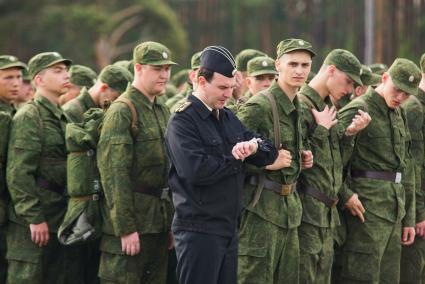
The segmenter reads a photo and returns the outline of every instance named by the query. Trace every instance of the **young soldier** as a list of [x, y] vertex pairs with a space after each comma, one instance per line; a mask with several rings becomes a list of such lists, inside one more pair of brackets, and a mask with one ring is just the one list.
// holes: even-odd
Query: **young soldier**
[[96, 82], [92, 87], [88, 89], [85, 87], [82, 88], [79, 96], [63, 105], [62, 108], [70, 121], [71, 122], [82, 122], [84, 113], [91, 108], [100, 108], [105, 109], [121, 94], [126, 90], [128, 84], [133, 81], [133, 75], [127, 70], [121, 67], [113, 65], [109, 65], [102, 70]]
[[248, 90], [244, 95], [247, 99], [263, 90], [269, 88], [276, 78], [277, 72], [275, 68], [274, 61], [272, 58], [264, 56], [260, 56], [252, 59], [248, 61], [247, 68], [247, 72], [246, 83]]
[[313, 167], [301, 172], [298, 189], [303, 207], [302, 225], [298, 228], [300, 244], [300, 283], [330, 283], [331, 272], [333, 257], [333, 231], [339, 223], [339, 218], [336, 206], [338, 200], [337, 196], [342, 184], [343, 167], [340, 149], [340, 135], [353, 135], [368, 125], [370, 118], [366, 113], [360, 112], [357, 119], [347, 128], [345, 133], [338, 133], [337, 128], [333, 126], [338, 122], [335, 118], [336, 112], [331, 97], [336, 101], [352, 93], [354, 84], [362, 85], [360, 78], [361, 65], [357, 58], [351, 53], [345, 50], [337, 49], [330, 52], [325, 59], [323, 64], [316, 76], [306, 85], [302, 87], [298, 95], [302, 102], [303, 114], [303, 124], [305, 128], [304, 138], [305, 146], [310, 148], [314, 156], [315, 160]]
[[114, 102], [105, 114], [97, 154], [98, 164], [105, 196], [104, 200], [106, 213], [101, 244], [101, 258], [99, 276], [104, 283], [165, 283], [167, 268], [167, 249], [171, 247], [170, 229], [172, 208], [168, 193], [167, 174], [169, 167], [164, 144], [164, 134], [169, 115], [168, 109], [157, 102], [157, 96], [163, 93], [170, 75], [171, 66], [175, 64], [171, 59], [171, 54], [168, 48], [158, 42], [144, 42], [135, 47], [133, 57], [135, 74], [133, 83], [119, 99], [128, 99], [137, 112], [138, 122], [132, 126], [132, 109], [123, 102]]
[[8, 254], [8, 283], [64, 283], [67, 273], [73, 268], [65, 265], [68, 255], [68, 249], [59, 245], [56, 233], [66, 210], [66, 161], [65, 132], [66, 119], [59, 105], [59, 97], [68, 91], [69, 83], [68, 67], [72, 61], [63, 58], [58, 52], [48, 52], [38, 54], [29, 61], [29, 71], [37, 91], [33, 102], [26, 104], [17, 112], [12, 121], [8, 153], [7, 172], [7, 184], [11, 196], [10, 221], [7, 236]]
[[96, 81], [97, 75], [91, 68], [81, 65], [72, 65], [69, 71], [70, 75], [70, 85], [69, 89], [66, 94], [62, 95], [59, 100], [61, 106], [78, 96], [82, 88], [85, 87], [88, 89], [92, 87]]
[[299, 196], [295, 189], [296, 184], [301, 168], [310, 168], [314, 162], [310, 151], [303, 151], [301, 132], [301, 108], [296, 94], [299, 88], [304, 84], [311, 69], [312, 58], [314, 54], [311, 44], [301, 39], [286, 39], [277, 45], [277, 58], [275, 64], [278, 75], [277, 80], [266, 90], [252, 97], [238, 112], [238, 116], [248, 129], [275, 140], [275, 147], [284, 147], [279, 152], [282, 159], [256, 172], [249, 173], [246, 179], [244, 189], [246, 209], [241, 218], [238, 277], [240, 283], [298, 283], [299, 267], [299, 244], [297, 228], [301, 221], [302, 208]]
[[401, 264], [400, 283], [413, 284], [422, 284], [425, 280], [425, 191], [425, 177], [424, 160], [425, 114], [425, 53], [420, 58], [420, 64], [422, 75], [417, 94], [410, 96], [408, 100], [402, 106], [406, 112], [408, 125], [412, 140], [412, 157], [414, 157], [415, 167], [416, 216], [416, 223], [415, 227], [416, 233], [416, 237], [413, 245], [402, 247]]
[[[342, 204], [345, 204], [345, 218], [347, 225], [347, 237], [342, 253], [342, 266], [340, 283], [350, 283], [364, 281], [368, 283], [398, 283], [400, 275], [400, 266], [401, 244], [408, 245], [413, 244], [415, 233], [414, 227], [415, 221], [415, 203], [413, 163], [410, 154], [408, 143], [410, 139], [405, 116], [400, 106], [410, 95], [416, 93], [421, 77], [420, 69], [412, 62], [406, 59], [397, 58], [388, 71], [383, 74], [381, 84], [375, 89], [370, 88], [366, 94], [354, 100], [339, 112], [339, 125], [343, 126], [349, 124], [354, 116], [358, 113], [358, 109], [367, 110], [372, 119], [370, 125], [356, 136], [348, 168], [348, 176], [341, 192]], [[351, 197], [358, 194], [358, 200]]]
[[7, 191], [6, 179], [7, 144], [8, 145], [10, 123], [15, 111], [11, 103], [18, 97], [22, 83], [22, 71], [26, 68], [25, 64], [19, 61], [16, 57], [8, 55], [2, 55], [0, 58], [0, 134], [1, 132], [0, 141], [0, 283], [5, 283], [7, 271], [6, 252], [6, 236], [7, 214], [7, 206], [9, 199]]

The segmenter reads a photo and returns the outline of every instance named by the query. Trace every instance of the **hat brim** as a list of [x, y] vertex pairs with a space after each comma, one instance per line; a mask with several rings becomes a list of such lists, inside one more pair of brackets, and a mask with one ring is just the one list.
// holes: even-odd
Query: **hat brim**
[[13, 68], [18, 68], [23, 69], [27, 68], [27, 65], [21, 62], [14, 62], [9, 64], [8, 64], [1, 67], [0, 70], [3, 70]]
[[68, 67], [72, 65], [72, 61], [68, 59], [59, 59], [57, 60], [52, 62], [45, 66], [42, 70], [52, 66], [59, 63], [64, 63], [67, 67], [68, 65]]
[[147, 63], [141, 62], [140, 64], [152, 65], [156, 66], [169, 65], [178, 65], [177, 63], [170, 60], [159, 60], [161, 61], [145, 62]]
[[346, 72], [344, 72], [345, 74], [357, 84], [361, 86], [363, 86], [364, 85], [359, 75]]
[[270, 74], [272, 75], [276, 75], [279, 73], [275, 70], [271, 69], [267, 70], [260, 70], [249, 73], [248, 76], [253, 77], [257, 76]]
[[413, 88], [393, 78], [392, 79], [393, 83], [396, 87], [397, 88], [402, 91], [409, 95], [413, 95], [417, 94], [418, 90], [418, 88]]

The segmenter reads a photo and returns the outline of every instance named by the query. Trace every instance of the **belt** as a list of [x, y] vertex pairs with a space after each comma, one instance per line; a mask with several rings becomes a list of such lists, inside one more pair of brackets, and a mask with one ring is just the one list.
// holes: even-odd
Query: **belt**
[[382, 180], [390, 181], [396, 183], [401, 183], [402, 178], [402, 174], [399, 172], [379, 171], [369, 171], [355, 170], [351, 170], [351, 176], [354, 178], [366, 178]]
[[98, 193], [95, 194], [87, 195], [84, 196], [72, 197], [71, 198], [81, 201], [98, 201], [100, 198], [100, 194]]
[[335, 208], [339, 200], [338, 198], [331, 198], [327, 196], [327, 195], [315, 188], [310, 186], [302, 185], [299, 188], [300, 191], [315, 198], [323, 203], [328, 207], [331, 208]]
[[169, 193], [169, 188], [159, 188], [155, 187], [143, 186], [139, 185], [139, 186], [134, 187], [133, 191], [136, 192], [150, 195], [161, 199], [165, 199], [170, 200]]
[[[282, 184], [269, 180], [265, 179], [264, 182], [264, 189], [271, 191], [279, 195], [283, 196], [287, 196], [292, 193], [296, 191], [296, 183], [290, 184]], [[252, 176], [248, 178], [248, 182], [252, 185], [258, 185], [259, 181], [258, 177], [256, 176]]]
[[50, 182], [42, 178], [38, 178], [37, 181], [37, 185], [42, 188], [62, 195], [65, 191], [67, 189], [63, 186], [58, 185], [52, 182]]

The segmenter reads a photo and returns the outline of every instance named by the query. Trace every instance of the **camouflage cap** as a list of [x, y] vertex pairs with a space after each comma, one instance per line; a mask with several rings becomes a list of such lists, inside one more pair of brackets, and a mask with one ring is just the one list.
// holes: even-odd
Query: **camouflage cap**
[[113, 65], [115, 65], [123, 68], [128, 70], [128, 71], [134, 75], [134, 66], [133, 61], [129, 60], [121, 60], [113, 63]]
[[27, 68], [23, 68], [25, 69], [22, 69], [22, 78], [24, 82], [27, 81], [31, 81], [31, 77], [29, 73]]
[[49, 67], [59, 63], [63, 63], [68, 66], [72, 65], [72, 61], [68, 59], [63, 58], [62, 55], [57, 52], [43, 52], [45, 53], [40, 53], [36, 55], [31, 58], [28, 64], [28, 67], [31, 78], [33, 78], [41, 71]]
[[388, 66], [382, 63], [375, 63], [368, 66], [371, 68], [372, 72], [376, 74], [381, 75], [388, 70]]
[[276, 70], [275, 66], [275, 62], [272, 58], [265, 56], [258, 56], [248, 61], [247, 68], [247, 74], [252, 77], [267, 74], [272, 74], [277, 75], [278, 73]]
[[421, 72], [417, 65], [413, 62], [407, 59], [401, 58], [397, 58], [393, 63], [389, 69], [388, 72], [395, 86], [399, 89], [408, 94], [416, 94], [418, 89], [419, 84], [421, 80]]
[[94, 71], [90, 68], [86, 66], [80, 65], [72, 65], [70, 69], [69, 70], [70, 78], [70, 82], [75, 85], [82, 87], [91, 88], [94, 84], [96, 82], [97, 76], [96, 72]]
[[98, 79], [102, 82], [108, 84], [109, 87], [115, 90], [121, 94], [121, 93], [125, 92], [126, 89], [129, 83], [133, 81], [133, 76], [127, 69], [114, 65], [109, 65], [105, 67], [104, 67], [101, 72]]
[[361, 64], [359, 60], [350, 52], [346, 50], [342, 49], [333, 49], [327, 56], [324, 61], [324, 65], [333, 65], [339, 70], [343, 72], [358, 85], [362, 86], [363, 84], [360, 78], [361, 70]]
[[425, 73], [425, 53], [423, 54], [422, 55], [420, 61], [420, 66], [422, 73]]
[[363, 84], [364, 85], [369, 86], [373, 86], [379, 84], [381, 81], [381, 76], [377, 74], [374, 74], [369, 66], [365, 65], [362, 65], [361, 68], [360, 72], [360, 77]]
[[304, 40], [300, 39], [290, 38], [291, 39], [286, 39], [280, 42], [277, 46], [277, 51], [276, 49], [277, 55], [277, 59], [278, 59], [283, 55], [294, 51], [303, 50], [309, 52], [313, 58], [316, 55], [312, 48], [312, 45], [308, 42]]
[[2, 70], [10, 68], [15, 68], [26, 69], [27, 65], [19, 61], [17, 57], [9, 55], [1, 55], [0, 58], [0, 70]]
[[183, 69], [176, 73], [171, 77], [171, 82], [174, 86], [178, 87], [180, 86], [189, 80], [189, 69]]
[[196, 52], [196, 53], [192, 55], [191, 60], [191, 69], [194, 70], [195, 70], [200, 68], [201, 56], [202, 52], [200, 51], [201, 52]]
[[171, 52], [167, 47], [160, 43], [151, 41], [147, 41], [140, 44], [134, 48], [133, 55], [133, 62], [136, 63], [151, 65], [174, 65], [178, 64], [171, 60]]
[[236, 69], [242, 72], [246, 72], [247, 70], [247, 65], [248, 61], [256, 57], [261, 56], [267, 56], [266, 54], [258, 50], [254, 49], [245, 49], [241, 51], [235, 56]]

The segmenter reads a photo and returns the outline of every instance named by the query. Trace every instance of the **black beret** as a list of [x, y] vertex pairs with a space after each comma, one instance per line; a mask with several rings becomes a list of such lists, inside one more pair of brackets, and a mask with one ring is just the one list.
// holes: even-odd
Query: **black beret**
[[208, 46], [202, 51], [201, 58], [201, 62], [200, 66], [207, 69], [221, 74], [227, 77], [233, 77], [236, 71], [236, 66], [235, 61], [231, 53], [225, 48], [221, 46]]

